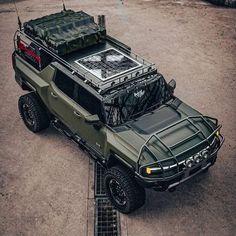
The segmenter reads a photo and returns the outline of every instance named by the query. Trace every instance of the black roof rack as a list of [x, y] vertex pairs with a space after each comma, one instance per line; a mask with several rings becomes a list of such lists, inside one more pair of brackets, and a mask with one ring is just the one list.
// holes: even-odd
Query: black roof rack
[[[140, 57], [136, 54], [130, 51], [126, 55], [133, 60], [139, 63], [141, 66], [127, 72], [122, 73], [116, 76], [111, 77], [104, 81], [100, 79], [95, 75], [88, 70], [83, 70], [79, 67], [73, 65], [65, 60], [40, 42], [30, 36], [24, 32], [24, 29], [20, 30], [18, 29], [14, 36], [14, 45], [16, 50], [16, 45], [19, 40], [27, 44], [34, 43], [39, 49], [44, 51], [51, 56], [54, 60], [58, 62], [70, 70], [72, 74], [76, 75], [80, 78], [87, 84], [89, 85], [100, 94], [101, 94], [105, 91], [111, 87], [118, 86], [122, 84], [127, 83], [136, 79], [139, 79], [142, 75], [146, 75], [156, 70], [155, 64], [149, 62]], [[109, 41], [112, 39], [109, 37]], [[27, 43], [28, 40], [31, 43]]]

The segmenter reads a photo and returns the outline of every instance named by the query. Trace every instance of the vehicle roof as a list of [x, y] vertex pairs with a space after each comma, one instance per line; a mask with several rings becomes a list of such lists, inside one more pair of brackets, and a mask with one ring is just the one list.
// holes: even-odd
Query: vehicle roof
[[111, 93], [108, 89], [109, 92], [102, 94], [95, 90], [94, 89], [91, 85], [86, 82], [80, 77], [76, 74], [72, 72], [62, 64], [56, 61], [52, 63], [53, 67], [63, 72], [64, 73], [78, 84], [83, 87], [92, 94], [96, 97], [103, 102], [103, 101], [111, 99], [119, 94], [125, 93], [123, 92], [127, 90], [127, 89], [132, 90], [133, 87], [137, 88], [154, 82], [163, 77], [162, 76], [161, 74], [154, 71], [154, 73], [144, 76], [136, 77], [134, 80], [130, 81], [129, 80], [122, 84], [117, 87], [118, 88], [111, 87]]
[[[132, 52], [130, 48], [126, 45], [106, 34], [105, 26], [101, 24], [96, 24], [93, 17], [81, 11], [77, 12], [68, 10], [53, 14], [29, 21], [24, 23], [24, 28], [18, 32], [23, 35], [40, 48], [47, 52], [50, 55], [59, 63], [70, 70], [72, 74], [77, 76], [84, 83], [88, 85], [99, 94], [104, 94], [109, 90], [114, 89], [122, 85], [149, 75], [156, 70], [155, 65], [151, 63]], [[91, 26], [93, 29], [91, 32]]]
[[125, 50], [111, 43], [106, 40], [105, 42], [71, 53], [62, 57], [65, 61], [81, 72], [85, 77], [86, 81], [91, 82], [94, 86], [98, 88], [99, 93], [110, 88], [127, 80], [133, 79], [154, 69], [154, 65], [151, 63], [136, 55], [130, 51]]
[[[14, 37], [15, 47], [16, 49], [16, 43], [19, 37], [22, 42], [23, 42], [29, 45], [32, 43], [39, 48], [40, 48], [53, 58], [54, 58], [55, 65], [60, 65], [61, 70], [65, 71], [68, 70], [73, 77], [74, 80], [76, 76], [78, 81], [79, 81], [85, 85], [93, 90], [93, 92], [104, 96], [108, 91], [113, 92], [119, 90], [121, 86], [125, 85], [129, 85], [134, 82], [138, 81], [142, 78], [144, 79], [154, 74], [158, 74], [155, 65], [145, 60], [132, 52], [130, 48], [126, 45], [122, 43], [108, 35], [106, 37], [105, 42], [82, 49], [76, 51], [68, 54], [64, 56], [60, 56], [56, 54], [47, 47], [34, 39], [21, 30], [17, 30]], [[112, 59], [104, 64], [98, 63], [101, 70], [103, 66], [108, 66], [106, 70], [112, 69], [112, 76], [106, 78], [102, 78], [92, 70], [79, 62], [81, 61], [87, 63], [86, 58], [96, 55], [100, 56], [99, 53], [109, 52], [109, 50], [116, 53], [115, 60], [110, 54], [103, 56], [104, 58], [108, 58]], [[93, 60], [87, 64], [89, 65], [93, 65]], [[126, 62], [132, 64], [127, 67]], [[116, 67], [112, 67], [114, 62], [115, 61]], [[28, 44], [26, 41], [30, 41]], [[122, 58], [126, 60], [122, 61]]]

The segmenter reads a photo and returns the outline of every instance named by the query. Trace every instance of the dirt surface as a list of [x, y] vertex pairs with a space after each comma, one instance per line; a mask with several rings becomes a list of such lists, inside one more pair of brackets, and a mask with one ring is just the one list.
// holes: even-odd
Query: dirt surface
[[[174, 193], [158, 193], [147, 190], [147, 200], [145, 206], [129, 216], [122, 215], [122, 235], [136, 236], [173, 235], [234, 235], [236, 228], [236, 135], [236, 108], [235, 104], [236, 74], [236, 9], [220, 8], [203, 1], [190, 0], [178, 1], [164, 0], [160, 1], [142, 0], [131, 0], [122, 4], [119, 0], [107, 1], [66, 0], [67, 8], [82, 9], [94, 15], [103, 14], [107, 15], [108, 30], [110, 34], [120, 39], [129, 45], [139, 54], [157, 64], [158, 68], [168, 80], [175, 78], [177, 82], [176, 95], [205, 114], [218, 118], [223, 125], [223, 133], [226, 139], [225, 145], [221, 149], [217, 163], [208, 173], [197, 177], [179, 187]], [[16, 15], [13, 5], [4, 1], [0, 1], [0, 99], [1, 103], [0, 110], [0, 235], [91, 235], [92, 230], [87, 230], [91, 219], [87, 216], [91, 206], [91, 196], [89, 192], [94, 187], [90, 184], [89, 175], [90, 164], [87, 155], [83, 153], [72, 143], [51, 128], [37, 135], [30, 133], [25, 127], [19, 116], [17, 105], [18, 97], [23, 93], [14, 80], [14, 74], [11, 64], [11, 54], [13, 50], [12, 38], [17, 25]], [[55, 0], [47, 1], [46, 0], [17, 1], [22, 21], [61, 10], [61, 3]]]

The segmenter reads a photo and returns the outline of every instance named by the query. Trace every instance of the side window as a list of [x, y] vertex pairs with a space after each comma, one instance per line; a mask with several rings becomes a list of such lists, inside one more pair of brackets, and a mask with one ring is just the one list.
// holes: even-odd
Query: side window
[[93, 115], [96, 114], [98, 114], [98, 112], [100, 108], [99, 100], [97, 100], [95, 96], [94, 96], [82, 87], [79, 87], [78, 92], [78, 101], [79, 105], [80, 105], [90, 113]]
[[54, 81], [57, 87], [64, 93], [69, 97], [74, 100], [74, 92], [75, 82], [71, 79], [65, 74], [59, 70], [57, 70], [56, 75], [54, 79]]
[[82, 87], [78, 85], [77, 86], [77, 87], [75, 95], [75, 100], [77, 103], [91, 114], [93, 115], [96, 114], [98, 115], [101, 121], [105, 121], [104, 116], [102, 110], [102, 106], [101, 101], [92, 94]]

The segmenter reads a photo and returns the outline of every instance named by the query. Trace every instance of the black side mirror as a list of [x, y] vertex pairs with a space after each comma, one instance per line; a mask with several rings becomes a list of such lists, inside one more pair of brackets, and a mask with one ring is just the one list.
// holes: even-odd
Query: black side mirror
[[174, 91], [176, 87], [176, 82], [173, 78], [168, 84], [168, 85], [172, 92], [174, 92]]
[[90, 115], [85, 117], [85, 122], [89, 124], [94, 126], [95, 129], [100, 130], [103, 126], [103, 124], [100, 120], [97, 114], [93, 115]]
[[87, 115], [89, 116], [85, 116], [85, 119], [86, 123], [93, 125], [100, 123], [100, 119], [99, 119], [98, 115]]

